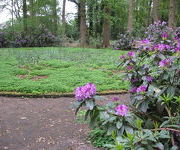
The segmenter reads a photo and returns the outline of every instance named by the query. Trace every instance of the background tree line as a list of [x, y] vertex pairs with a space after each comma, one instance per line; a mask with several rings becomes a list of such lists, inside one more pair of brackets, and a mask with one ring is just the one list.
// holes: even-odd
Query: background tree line
[[8, 9], [11, 13], [11, 20], [7, 22], [5, 28], [4, 26], [3, 31], [19, 32], [23, 32], [24, 35], [29, 34], [42, 28], [46, 29], [54, 35], [59, 36], [63, 39], [66, 38], [70, 38], [74, 40], [79, 40], [81, 46], [87, 46], [98, 41], [101, 43], [99, 46], [108, 47], [110, 46], [110, 40], [114, 40], [118, 39], [118, 34], [127, 32], [136, 35], [142, 34], [142, 30], [150, 24], [157, 21], [166, 21], [170, 27], [174, 28], [175, 27], [180, 26], [180, 0], [68, 0], [76, 5], [77, 11], [75, 17], [71, 20], [66, 20], [66, 5], [67, 0], [60, 0], [60, 4], [58, 0], [2, 0], [1, 10]]

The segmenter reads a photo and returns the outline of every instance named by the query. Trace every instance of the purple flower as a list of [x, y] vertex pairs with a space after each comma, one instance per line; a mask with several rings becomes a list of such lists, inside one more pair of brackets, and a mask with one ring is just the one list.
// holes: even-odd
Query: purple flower
[[180, 38], [176, 37], [174, 37], [174, 40], [178, 42], [180, 42]]
[[116, 101], [120, 100], [119, 97], [114, 97], [113, 96], [112, 101]]
[[134, 82], [140, 81], [136, 78], [132, 78], [134, 79], [131, 79], [131, 83], [136, 83]]
[[130, 66], [130, 65], [125, 68], [129, 71], [133, 69], [133, 66]]
[[153, 78], [152, 76], [146, 76], [146, 80], [149, 82], [152, 82]]
[[137, 92], [137, 88], [135, 87], [134, 87], [130, 89], [131, 94], [132, 93], [136, 93]]
[[140, 85], [137, 89], [137, 93], [146, 92], [147, 88], [147, 86], [143, 85], [141, 87]]
[[160, 36], [164, 39], [168, 38], [168, 34], [165, 32]]
[[81, 101], [85, 99], [84, 97], [83, 88], [84, 87], [78, 87], [77, 89], [76, 87], [75, 94], [75, 98], [79, 101]]
[[115, 109], [117, 115], [124, 116], [126, 116], [128, 112], [128, 106], [124, 105], [118, 105]]
[[128, 51], [128, 56], [131, 57], [135, 57], [135, 52], [134, 51], [130, 51], [129, 53]]
[[148, 49], [151, 47], [152, 43], [151, 44], [150, 40], [146, 39], [139, 41], [136, 42], [135, 47], [135, 48], [139, 48]]
[[159, 62], [159, 67], [168, 67], [171, 63], [173, 61], [169, 58], [162, 60]]
[[118, 58], [123, 59], [127, 58], [123, 55], [122, 55]]
[[175, 52], [180, 52], [180, 42], [178, 42], [175, 49]]
[[175, 52], [180, 52], [180, 47], [176, 47], [178, 48], [175, 48]]
[[139, 42], [142, 44], [150, 44], [151, 43], [148, 39], [144, 39]]
[[83, 86], [76, 88], [75, 92], [75, 96], [78, 101], [83, 101], [85, 99], [92, 98], [96, 93], [96, 86], [95, 85], [91, 83], [88, 83], [84, 86]]
[[166, 44], [158, 44], [154, 46], [155, 51], [156, 50], [163, 51], [171, 48], [170, 47], [170, 46]]

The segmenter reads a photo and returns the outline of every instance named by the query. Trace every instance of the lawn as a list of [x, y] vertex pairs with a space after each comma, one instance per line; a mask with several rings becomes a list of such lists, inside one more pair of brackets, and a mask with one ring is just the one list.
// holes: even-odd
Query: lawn
[[116, 64], [118, 60], [120, 55], [127, 52], [120, 51], [116, 51], [108, 49], [98, 49], [76, 48], [48, 48], [16, 48], [0, 49], [0, 92], [13, 92], [35, 94], [62, 93], [68, 93], [74, 91], [75, 87], [80, 86], [88, 82], [91, 82], [97, 85], [98, 91], [115, 90], [123, 90], [128, 88], [128, 83], [122, 79], [119, 75]]

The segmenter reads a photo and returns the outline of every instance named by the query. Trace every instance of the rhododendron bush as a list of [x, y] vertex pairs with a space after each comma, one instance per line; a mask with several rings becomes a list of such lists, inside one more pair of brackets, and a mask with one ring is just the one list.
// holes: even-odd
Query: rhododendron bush
[[131, 99], [128, 105], [123, 104], [116, 98], [115, 98], [105, 106], [98, 105], [95, 101], [99, 99], [96, 95], [95, 97], [96, 91], [95, 85], [90, 83], [82, 87], [76, 88], [76, 97], [77, 101], [76, 106], [77, 112], [81, 106], [87, 106], [88, 109], [85, 117], [90, 119], [90, 124], [94, 127], [98, 127], [106, 130], [108, 135], [113, 135], [113, 139], [115, 140], [114, 145], [106, 145], [111, 149], [120, 149], [131, 150], [142, 149], [155, 150], [153, 149], [162, 150], [177, 150], [180, 146], [180, 31], [167, 30], [165, 24], [166, 23], [160, 23], [158, 24], [150, 25], [149, 30], [153, 30], [154, 26], [159, 26], [159, 24], [163, 27], [163, 32], [160, 32], [158, 27], [154, 32], [159, 32], [154, 35], [136, 42], [136, 47], [137, 51], [131, 51], [124, 55], [119, 57], [120, 61], [119, 65], [124, 67], [125, 73], [125, 77], [130, 83], [131, 89], [129, 90]]

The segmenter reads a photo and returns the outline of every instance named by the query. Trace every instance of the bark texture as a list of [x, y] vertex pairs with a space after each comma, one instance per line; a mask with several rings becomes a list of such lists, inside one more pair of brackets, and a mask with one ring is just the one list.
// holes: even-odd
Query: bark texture
[[128, 24], [127, 31], [131, 33], [133, 30], [133, 12], [135, 5], [135, 0], [129, 0], [129, 4], [128, 17]]
[[63, 26], [66, 22], [65, 13], [66, 4], [66, 0], [63, 0], [63, 4], [62, 13], [62, 20]]
[[176, 9], [175, 4], [175, 0], [170, 0], [169, 9], [169, 13], [168, 26], [173, 28], [173, 26], [174, 28], [176, 24], [175, 21], [175, 11]]
[[103, 30], [103, 47], [105, 47], [105, 48], [110, 46], [110, 9], [107, 4], [106, 6], [105, 4], [104, 9], [104, 15]]
[[84, 47], [88, 45], [88, 35], [87, 31], [86, 18], [86, 14], [85, 5], [86, 1], [84, 0], [80, 0], [79, 6], [80, 8], [79, 12], [80, 10], [80, 46]]
[[153, 17], [152, 15], [153, 19], [153, 21], [156, 22], [160, 20], [159, 10], [159, 6], [160, 0], [153, 0], [153, 8], [152, 13]]
[[24, 31], [27, 32], [27, 5], [26, 0], [23, 0], [23, 23]]
[[53, 0], [52, 12], [53, 20], [53, 30], [54, 34], [56, 34], [58, 26], [58, 22], [57, 9], [57, 0]]

